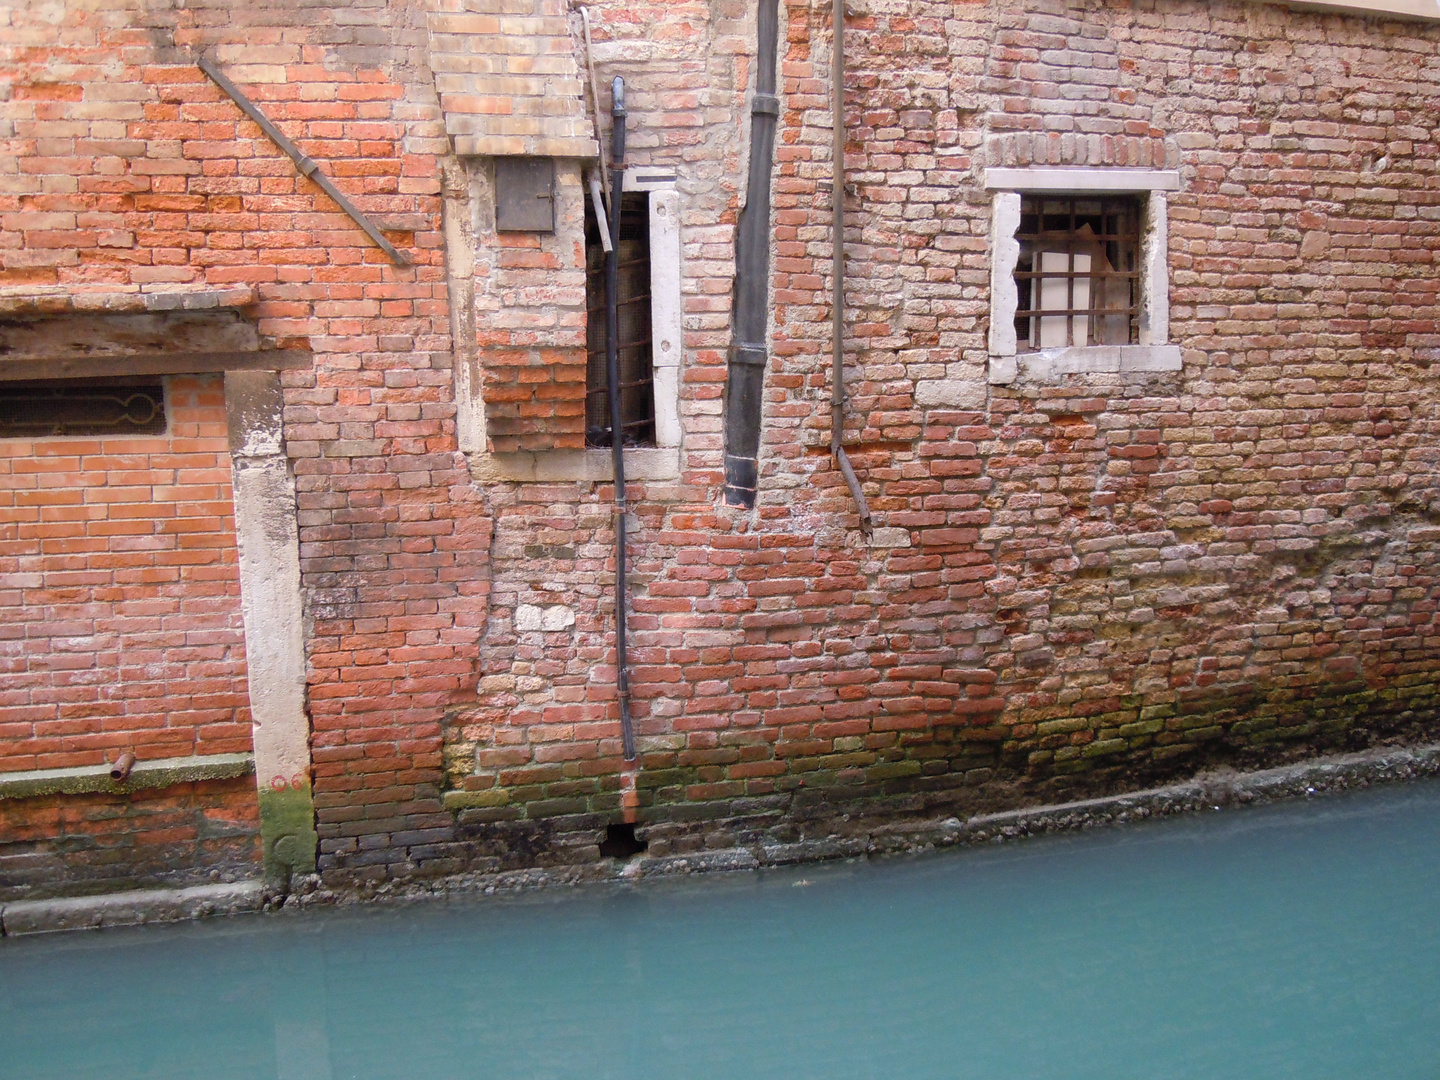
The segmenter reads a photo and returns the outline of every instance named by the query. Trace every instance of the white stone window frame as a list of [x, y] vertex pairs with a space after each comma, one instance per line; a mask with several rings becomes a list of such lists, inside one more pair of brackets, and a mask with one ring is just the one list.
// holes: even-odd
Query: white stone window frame
[[[1177, 371], [1181, 369], [1181, 349], [1169, 341], [1169, 302], [1167, 192], [1180, 190], [1180, 173], [1174, 170], [1147, 170], [1106, 167], [1036, 167], [986, 169], [985, 188], [993, 193], [990, 245], [991, 257], [991, 298], [988, 382], [1003, 386], [1017, 381], [1052, 382], [1068, 374]], [[1141, 203], [1140, 298], [1137, 344], [1074, 346], [1019, 352], [1015, 324], [1019, 295], [1014, 275], [1020, 254], [1016, 233], [1020, 223], [1022, 195], [1033, 194], [1075, 195], [1093, 193], [1136, 196]]]
[[[626, 481], [674, 480], [680, 477], [683, 434], [680, 413], [680, 390], [683, 355], [682, 247], [680, 234], [681, 198], [673, 172], [651, 168], [634, 168], [624, 174], [623, 191], [648, 193], [653, 389], [656, 445], [625, 449]], [[613, 460], [610, 448], [596, 448], [492, 453], [487, 449], [483, 397], [466, 370], [456, 383], [461, 406], [458, 424], [461, 449], [469, 457], [472, 477], [484, 481], [549, 482], [576, 481], [602, 483], [613, 480]], [[457, 229], [455, 237], [460, 260], [474, 261]], [[564, 186], [573, 171], [560, 168], [556, 186]], [[590, 198], [581, 181], [581, 198]], [[456, 334], [470, 332], [462, 327]]]

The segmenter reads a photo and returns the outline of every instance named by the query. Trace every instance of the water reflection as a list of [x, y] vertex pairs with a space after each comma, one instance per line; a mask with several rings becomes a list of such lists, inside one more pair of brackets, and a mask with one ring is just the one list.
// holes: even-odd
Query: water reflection
[[267, 974], [270, 996], [277, 1080], [332, 1080], [328, 1008], [329, 976], [320, 933], [293, 926], [280, 931], [281, 948], [267, 950]]
[[441, 905], [239, 918], [194, 925], [0, 941], [0, 1080], [235, 1077], [274, 1080], [533, 1078], [937, 1077], [1016, 1078], [1434, 1076], [1440, 1069], [1440, 784], [1429, 783], [1345, 797], [910, 859]]

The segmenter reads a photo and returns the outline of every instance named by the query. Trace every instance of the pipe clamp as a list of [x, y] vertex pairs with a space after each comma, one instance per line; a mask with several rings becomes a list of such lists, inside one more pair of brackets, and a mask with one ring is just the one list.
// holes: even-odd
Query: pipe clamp
[[743, 343], [737, 343], [731, 348], [730, 363], [763, 368], [767, 365], [767, 350], [763, 344]]

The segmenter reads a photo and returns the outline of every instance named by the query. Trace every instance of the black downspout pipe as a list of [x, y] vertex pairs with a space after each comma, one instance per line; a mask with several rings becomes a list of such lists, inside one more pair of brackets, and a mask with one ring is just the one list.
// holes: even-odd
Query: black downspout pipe
[[751, 106], [751, 137], [746, 205], [740, 214], [737, 227], [734, 338], [729, 357], [725, 412], [726, 453], [724, 499], [731, 505], [753, 507], [756, 497], [763, 387], [767, 353], [766, 334], [769, 312], [769, 260], [771, 177], [778, 112], [777, 79], [778, 0], [759, 0], [757, 19], [757, 78]]
[[614, 511], [616, 583], [615, 594], [617, 692], [620, 712], [623, 753], [626, 761], [635, 761], [636, 753], [630, 707], [627, 653], [626, 540], [626, 487], [623, 450], [623, 416], [619, 372], [618, 265], [621, 221], [621, 202], [625, 164], [625, 130], [626, 116], [623, 80], [617, 76], [612, 83], [612, 138], [609, 227], [611, 242], [605, 258], [606, 344], [607, 397], [609, 401], [614, 487]]

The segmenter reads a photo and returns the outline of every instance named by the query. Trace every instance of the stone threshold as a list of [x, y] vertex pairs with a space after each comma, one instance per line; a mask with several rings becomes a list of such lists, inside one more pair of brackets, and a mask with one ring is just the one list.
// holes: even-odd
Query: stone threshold
[[129, 793], [144, 789], [165, 787], [173, 784], [245, 776], [254, 773], [254, 755], [250, 753], [231, 753], [136, 761], [127, 779], [120, 783], [111, 779], [109, 764], [0, 773], [0, 799], [21, 798], [58, 794], [105, 793]]

